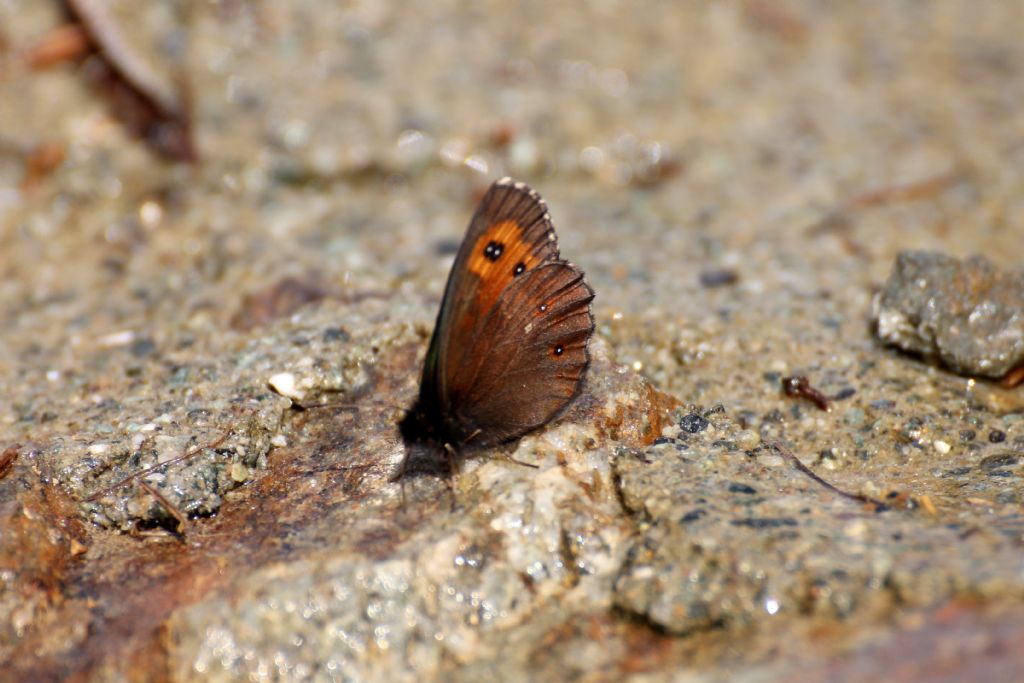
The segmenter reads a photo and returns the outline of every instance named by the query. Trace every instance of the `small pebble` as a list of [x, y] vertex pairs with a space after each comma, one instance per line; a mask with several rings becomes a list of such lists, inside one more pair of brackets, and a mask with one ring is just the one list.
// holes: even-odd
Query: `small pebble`
[[299, 391], [296, 386], [296, 379], [294, 374], [289, 372], [283, 372], [271, 376], [268, 380], [268, 384], [272, 390], [285, 397], [295, 400], [301, 400], [304, 396], [303, 392]]
[[339, 341], [344, 342], [350, 340], [350, 334], [344, 329], [337, 327], [331, 327], [324, 330], [322, 336], [323, 342], [334, 342]]
[[700, 415], [695, 413], [691, 413], [681, 418], [678, 425], [687, 433], [694, 434], [704, 431], [710, 424], [708, 420]]
[[741, 430], [736, 435], [736, 443], [738, 447], [744, 450], [751, 450], [757, 447], [761, 441], [760, 435], [756, 432], [752, 430]]
[[701, 271], [699, 278], [701, 285], [706, 288], [715, 288], [735, 284], [739, 279], [738, 273], [734, 270], [726, 268], [718, 268]]
[[98, 345], [105, 347], [114, 347], [125, 346], [132, 343], [135, 339], [135, 333], [131, 330], [124, 330], [103, 336], [97, 339]]
[[236, 462], [231, 465], [230, 474], [234, 482], [245, 482], [249, 477], [249, 470], [244, 464]]
[[951, 448], [950, 444], [944, 441], [940, 440], [933, 441], [933, 445], [936, 451], [941, 454], [946, 454], [950, 452]]

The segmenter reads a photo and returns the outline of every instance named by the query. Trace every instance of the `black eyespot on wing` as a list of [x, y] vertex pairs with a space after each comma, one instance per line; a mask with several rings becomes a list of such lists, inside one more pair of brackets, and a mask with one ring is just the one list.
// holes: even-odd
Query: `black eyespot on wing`
[[513, 276], [517, 276], [525, 272], [526, 268], [525, 264], [522, 262], [518, 262], [513, 271]]
[[561, 345], [557, 345], [553, 350], [554, 355], [556, 356], [560, 356], [562, 355], [564, 351], [564, 347]]
[[484, 250], [484, 256], [492, 262], [496, 262], [502, 254], [504, 250], [504, 246], [502, 243], [495, 241], [490, 241], [486, 246]]

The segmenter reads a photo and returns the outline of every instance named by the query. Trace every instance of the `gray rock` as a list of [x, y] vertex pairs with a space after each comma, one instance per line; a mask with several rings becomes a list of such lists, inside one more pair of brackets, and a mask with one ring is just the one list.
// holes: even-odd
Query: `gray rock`
[[1024, 272], [1003, 272], [983, 256], [977, 255], [961, 261], [938, 252], [909, 251], [900, 253], [884, 289], [874, 300], [873, 311], [879, 338], [906, 351], [937, 357], [958, 374], [1001, 377], [1024, 361]]

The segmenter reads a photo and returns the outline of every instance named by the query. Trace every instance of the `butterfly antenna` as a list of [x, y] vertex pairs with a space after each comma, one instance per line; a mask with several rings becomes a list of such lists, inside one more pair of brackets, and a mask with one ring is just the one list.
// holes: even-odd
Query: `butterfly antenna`
[[[444, 446], [449, 472], [449, 476], [445, 480], [451, 499], [451, 506], [450, 511], [455, 513], [457, 506], [457, 501], [455, 485], [461, 475], [461, 465], [458, 451], [449, 443], [445, 441]], [[479, 433], [478, 429], [471, 437]]]
[[[522, 461], [515, 458], [508, 454], [501, 456], [510, 461], [519, 465], [535, 469], [541, 468], [538, 464]], [[468, 443], [482, 433], [482, 430], [478, 428], [467, 437], [463, 443]], [[446, 450], [451, 448], [449, 444], [445, 444]]]
[[293, 399], [293, 406], [300, 410], [333, 409], [341, 409], [357, 411], [368, 407], [385, 408], [406, 413], [410, 410], [405, 407], [392, 403], [384, 401], [370, 401], [362, 404], [356, 403], [332, 403], [334, 402], [311, 404], [303, 404]]
[[517, 459], [510, 454], [505, 454], [501, 457], [515, 464], [526, 467], [534, 469], [540, 469], [540, 464], [528, 462]]

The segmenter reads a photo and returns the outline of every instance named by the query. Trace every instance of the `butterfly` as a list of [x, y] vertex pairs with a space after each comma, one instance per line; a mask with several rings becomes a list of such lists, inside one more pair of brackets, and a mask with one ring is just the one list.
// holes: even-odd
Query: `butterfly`
[[525, 184], [505, 177], [491, 184], [470, 222], [450, 272], [423, 369], [418, 400], [411, 414], [430, 437], [453, 448], [480, 447], [511, 441], [548, 423], [562, 413], [578, 396], [589, 364], [588, 342], [595, 328], [591, 305], [594, 295], [579, 268], [559, 257], [557, 238], [544, 200]]

